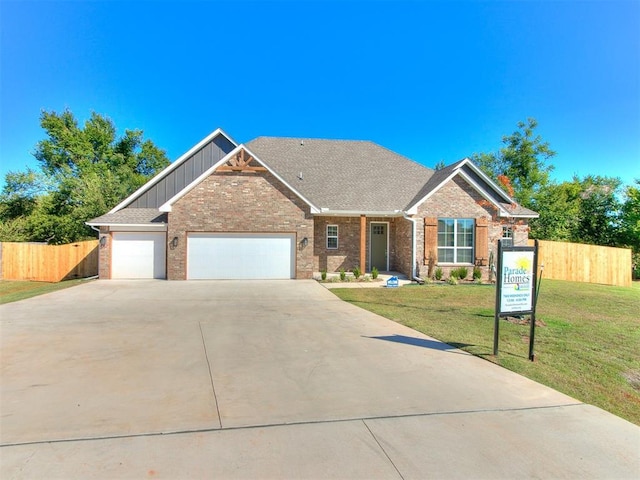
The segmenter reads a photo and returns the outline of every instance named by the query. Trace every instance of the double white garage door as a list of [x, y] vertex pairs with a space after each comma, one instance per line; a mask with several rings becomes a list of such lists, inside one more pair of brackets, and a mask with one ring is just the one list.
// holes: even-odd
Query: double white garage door
[[[187, 236], [187, 279], [284, 279], [295, 278], [295, 234], [274, 234], [192, 233]], [[112, 255], [112, 278], [166, 278], [166, 248], [167, 240], [165, 232], [115, 232], [113, 236]]]
[[295, 277], [295, 254], [294, 247], [296, 237], [292, 234], [210, 234], [193, 233], [188, 235], [187, 244], [187, 279], [289, 279]]

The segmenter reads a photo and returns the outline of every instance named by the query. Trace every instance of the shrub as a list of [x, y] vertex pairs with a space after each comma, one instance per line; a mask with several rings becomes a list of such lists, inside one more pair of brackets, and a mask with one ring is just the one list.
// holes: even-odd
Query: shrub
[[482, 278], [482, 272], [480, 268], [476, 266], [473, 270], [473, 278], [474, 280], [478, 280]]
[[352, 269], [352, 272], [356, 280], [361, 276], [361, 271], [359, 267], [357, 266]]
[[434, 277], [435, 275], [435, 279], [439, 281], [442, 280], [443, 275], [443, 271], [441, 267], [437, 267], [435, 270]]
[[321, 279], [324, 281], [326, 281], [327, 276], [327, 272], [325, 268], [324, 270], [321, 271]]
[[468, 268], [464, 267], [458, 267], [460, 268], [453, 269], [450, 274], [450, 276], [460, 280], [464, 280], [468, 275]]
[[379, 272], [377, 268], [375, 267], [374, 266], [371, 272], [371, 276], [373, 280], [377, 279]]
[[451, 285], [457, 285], [458, 283], [458, 278], [452, 275], [447, 279], [447, 283]]
[[340, 280], [343, 281], [344, 281], [346, 277], [346, 274], [344, 268], [342, 268], [339, 270]]

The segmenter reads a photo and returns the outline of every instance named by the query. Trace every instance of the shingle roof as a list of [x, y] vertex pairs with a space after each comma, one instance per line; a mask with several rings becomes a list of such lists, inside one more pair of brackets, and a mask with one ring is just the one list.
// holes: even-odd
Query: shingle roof
[[159, 212], [157, 208], [126, 208], [116, 212], [103, 215], [87, 222], [90, 225], [102, 225], [117, 224], [128, 225], [159, 224], [167, 223], [167, 214]]
[[317, 207], [334, 211], [389, 212], [405, 209], [429, 179], [434, 175], [434, 171], [394, 152], [369, 141], [361, 141], [289, 138], [275, 137], [258, 137], [245, 145], [262, 161]]

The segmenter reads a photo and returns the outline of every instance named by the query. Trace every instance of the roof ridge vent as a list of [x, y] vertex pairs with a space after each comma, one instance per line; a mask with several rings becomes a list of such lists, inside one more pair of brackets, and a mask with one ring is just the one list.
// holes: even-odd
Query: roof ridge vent
[[304, 146], [304, 139], [301, 139], [300, 141], [300, 145], [303, 146]]

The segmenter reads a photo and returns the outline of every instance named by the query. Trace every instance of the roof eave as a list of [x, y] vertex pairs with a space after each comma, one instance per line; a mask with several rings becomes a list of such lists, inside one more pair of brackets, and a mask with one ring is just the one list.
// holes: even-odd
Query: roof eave
[[315, 212], [315, 216], [340, 216], [351, 217], [356, 216], [379, 217], [399, 217], [403, 216], [403, 210], [389, 210], [377, 211], [355, 210], [333, 210], [326, 208], [322, 208], [320, 212], [316, 213]]

